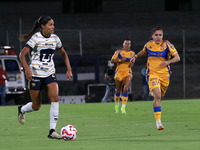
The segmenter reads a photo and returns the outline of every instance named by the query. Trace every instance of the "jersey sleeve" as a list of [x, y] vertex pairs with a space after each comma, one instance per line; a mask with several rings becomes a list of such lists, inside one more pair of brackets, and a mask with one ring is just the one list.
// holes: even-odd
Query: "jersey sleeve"
[[142, 51], [145, 53], [147, 53], [146, 47], [147, 45], [147, 43], [146, 43], [143, 48]]
[[168, 44], [169, 50], [172, 55], [173, 56], [178, 53], [176, 49], [173, 44], [172, 44], [168, 41], [166, 41], [167, 46]]
[[33, 35], [26, 44], [26, 46], [30, 47], [32, 49], [36, 46], [37, 40], [37, 33]]
[[62, 47], [62, 43], [59, 37], [57, 36], [56, 40], [57, 44], [56, 43], [56, 48], [61, 49]]
[[119, 50], [115, 51], [115, 52], [111, 59], [117, 59], [118, 57], [118, 53], [119, 55], [120, 50]]

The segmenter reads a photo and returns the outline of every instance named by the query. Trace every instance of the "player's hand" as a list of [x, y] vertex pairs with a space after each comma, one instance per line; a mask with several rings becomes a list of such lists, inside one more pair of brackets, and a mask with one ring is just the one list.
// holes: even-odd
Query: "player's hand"
[[122, 57], [121, 61], [126, 61], [126, 57]]
[[32, 72], [29, 68], [25, 70], [26, 79], [27, 78], [30, 82], [32, 79]]
[[130, 59], [130, 67], [133, 67], [135, 62], [135, 57], [134, 57]]
[[133, 63], [134, 65], [136, 58], [134, 56], [132, 59], [131, 57], [130, 63]]
[[160, 65], [160, 67], [165, 67], [170, 63], [167, 61], [163, 61]]
[[72, 75], [73, 77], [71, 70], [67, 71], [66, 75], [68, 80], [71, 80]]

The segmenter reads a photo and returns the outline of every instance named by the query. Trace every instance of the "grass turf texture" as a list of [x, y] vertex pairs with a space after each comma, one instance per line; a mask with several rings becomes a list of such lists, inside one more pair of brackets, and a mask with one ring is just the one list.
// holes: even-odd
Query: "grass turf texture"
[[69, 141], [50, 139], [47, 138], [47, 134], [49, 129], [49, 115], [50, 105], [42, 105], [41, 109], [36, 112], [26, 113], [26, 123], [22, 126], [17, 119], [17, 106], [0, 106], [0, 150], [52, 150], [56, 149], [85, 150], [151, 150], [159, 149], [164, 150], [198, 150], [200, 146], [200, 122], [199, 118], [200, 114], [200, 100], [164, 100], [162, 103], [162, 122], [165, 128], [164, 130], [158, 131], [155, 124], [155, 120], [151, 101], [128, 102], [126, 109], [127, 114], [114, 114], [114, 103], [96, 103], [60, 105], [60, 112], [57, 126], [56, 128], [58, 133], [62, 127], [67, 124], [71, 124], [75, 126], [78, 132], [77, 137], [74, 141]]

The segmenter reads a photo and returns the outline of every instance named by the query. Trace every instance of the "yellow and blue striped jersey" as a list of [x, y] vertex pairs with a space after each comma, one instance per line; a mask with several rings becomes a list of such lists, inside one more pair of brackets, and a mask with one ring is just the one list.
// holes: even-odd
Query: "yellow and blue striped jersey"
[[117, 63], [117, 66], [116, 71], [122, 71], [129, 70], [129, 68], [132, 73], [131, 69], [130, 68], [130, 60], [135, 54], [136, 53], [131, 50], [127, 51], [126, 51], [122, 49], [115, 51], [114, 56], [113, 54], [112, 59], [122, 59], [123, 57], [127, 58], [127, 61], [123, 61], [119, 63]]
[[172, 54], [172, 56], [178, 53], [173, 44], [172, 44], [168, 41], [164, 41], [159, 44], [157, 44], [152, 40], [150, 40], [150, 41], [146, 43], [143, 49], [144, 54], [145, 53], [148, 53], [147, 66], [147, 74], [158, 74], [162, 75], [167, 74], [165, 75], [170, 76], [171, 72], [170, 70], [170, 66], [169, 65], [165, 67], [161, 67], [160, 65], [162, 62], [170, 59]]

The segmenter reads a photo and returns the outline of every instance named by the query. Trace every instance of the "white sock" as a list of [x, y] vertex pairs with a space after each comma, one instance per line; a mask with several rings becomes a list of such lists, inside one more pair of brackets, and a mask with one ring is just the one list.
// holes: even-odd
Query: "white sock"
[[157, 120], [159, 121], [156, 121], [156, 123], [161, 123], [161, 120]]
[[50, 129], [54, 129], [55, 130], [58, 118], [59, 112], [59, 102], [53, 102], [51, 103], [50, 114]]
[[24, 113], [34, 111], [32, 108], [32, 102], [30, 102], [28, 103], [21, 108], [21, 112]]
[[125, 107], [126, 105], [127, 104], [122, 104], [122, 107]]

